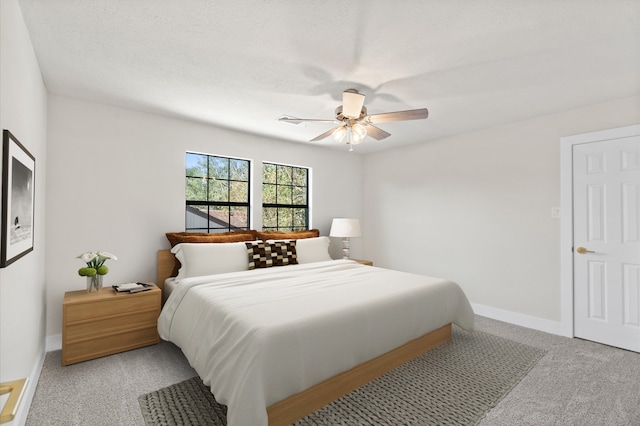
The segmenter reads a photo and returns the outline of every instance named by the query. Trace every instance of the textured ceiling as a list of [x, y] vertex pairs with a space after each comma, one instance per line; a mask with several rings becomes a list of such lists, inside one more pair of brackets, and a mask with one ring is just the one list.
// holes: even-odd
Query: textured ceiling
[[[368, 138], [356, 150], [366, 152], [438, 138], [638, 94], [640, 85], [640, 0], [459, 0], [351, 1], [241, 0], [225, 2], [206, 0], [19, 0], [48, 91], [53, 93], [202, 122], [266, 136], [304, 143], [333, 126], [329, 123], [312, 123], [296, 126], [276, 121], [283, 114], [307, 118], [333, 118], [344, 89], [356, 88], [367, 96], [365, 104], [370, 114], [425, 107], [429, 108], [430, 119], [378, 125], [393, 135], [381, 142]], [[316, 144], [347, 149], [330, 138]]]

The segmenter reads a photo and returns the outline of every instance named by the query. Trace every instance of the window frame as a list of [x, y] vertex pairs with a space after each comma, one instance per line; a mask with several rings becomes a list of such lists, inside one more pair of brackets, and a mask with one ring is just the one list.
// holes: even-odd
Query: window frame
[[[249, 159], [221, 155], [190, 151], [186, 151], [184, 172], [185, 176], [185, 232], [196, 232], [217, 233], [233, 231], [238, 231], [251, 229], [251, 193], [252, 161]], [[227, 227], [212, 227], [211, 224], [216, 222], [215, 218], [206, 213], [203, 219], [206, 223], [206, 227], [188, 227], [188, 222], [189, 206], [226, 207], [228, 210], [227, 221], [222, 223], [226, 223]], [[187, 200], [188, 183], [189, 179], [206, 179], [207, 183], [207, 187], [205, 191], [207, 195], [207, 200]], [[202, 156], [206, 157], [207, 161], [207, 167], [206, 176], [193, 176], [187, 175], [187, 160], [189, 155]], [[215, 201], [209, 200], [210, 190], [209, 184], [215, 180], [227, 182], [227, 201]], [[226, 179], [215, 178], [211, 171], [211, 158], [223, 159], [227, 161], [227, 175]], [[247, 173], [246, 180], [231, 179], [231, 161], [239, 161], [246, 162], [247, 168]], [[232, 182], [237, 182], [246, 183], [247, 193], [246, 201], [230, 201], [231, 198]], [[246, 209], [246, 226], [233, 226], [231, 218], [234, 207], [242, 207]], [[194, 214], [204, 214], [200, 210], [192, 212]]]
[[[291, 231], [306, 230], [310, 229], [311, 205], [310, 197], [311, 177], [311, 168], [303, 166], [287, 164], [270, 161], [262, 161], [262, 167], [261, 174], [262, 180], [261, 184], [262, 200], [262, 218], [261, 229], [267, 231]], [[293, 188], [300, 188], [300, 185], [295, 185], [293, 181], [293, 173], [291, 177], [292, 182], [289, 184], [279, 183], [278, 167], [285, 167], [295, 169], [302, 169], [306, 171], [306, 176], [304, 188], [304, 194], [305, 204], [293, 204]], [[292, 203], [282, 203], [278, 202], [278, 188], [283, 186], [291, 188]], [[276, 226], [265, 226], [265, 208], [276, 208]], [[265, 185], [275, 185], [276, 203], [268, 203], [264, 201]], [[276, 166], [276, 178], [275, 183], [269, 182], [265, 182], [264, 175], [264, 169], [265, 165]], [[291, 226], [280, 226], [280, 209], [291, 209]], [[295, 226], [295, 218], [293, 217], [296, 209], [304, 209], [304, 226]]]

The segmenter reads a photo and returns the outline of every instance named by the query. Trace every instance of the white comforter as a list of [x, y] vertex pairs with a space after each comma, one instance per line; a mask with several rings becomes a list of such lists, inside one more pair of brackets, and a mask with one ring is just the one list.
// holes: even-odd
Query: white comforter
[[361, 265], [349, 260], [337, 260], [184, 279], [178, 284], [165, 304], [158, 323], [160, 337], [177, 344], [219, 402], [228, 405], [228, 425], [233, 426], [259, 426], [268, 424], [266, 407], [358, 364], [382, 354], [426, 333], [451, 322], [471, 331], [473, 327], [473, 313], [468, 301], [457, 284], [441, 279]]

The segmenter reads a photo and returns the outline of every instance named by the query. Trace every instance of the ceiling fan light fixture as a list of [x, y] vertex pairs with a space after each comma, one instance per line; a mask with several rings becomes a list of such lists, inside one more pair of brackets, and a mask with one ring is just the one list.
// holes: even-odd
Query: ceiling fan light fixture
[[345, 126], [347, 125], [336, 128], [332, 134], [334, 140], [339, 141], [337, 142], [342, 142], [346, 134], [347, 130]]
[[356, 123], [352, 125], [352, 131], [355, 136], [361, 141], [367, 134], [367, 132], [366, 127], [359, 123]]

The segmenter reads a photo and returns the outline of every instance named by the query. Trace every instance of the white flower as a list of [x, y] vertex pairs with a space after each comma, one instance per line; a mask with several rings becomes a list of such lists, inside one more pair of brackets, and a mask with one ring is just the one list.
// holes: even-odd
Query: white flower
[[82, 259], [85, 263], [89, 263], [90, 262], [98, 256], [98, 254], [94, 252], [86, 252], [76, 257]]
[[116, 255], [113, 254], [105, 251], [100, 251], [96, 254], [99, 256], [108, 259], [112, 259], [115, 261], [117, 261], [118, 260]]

